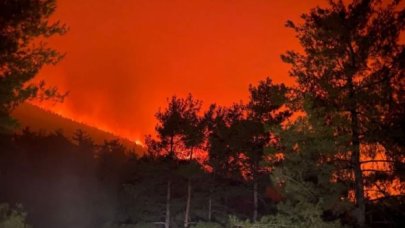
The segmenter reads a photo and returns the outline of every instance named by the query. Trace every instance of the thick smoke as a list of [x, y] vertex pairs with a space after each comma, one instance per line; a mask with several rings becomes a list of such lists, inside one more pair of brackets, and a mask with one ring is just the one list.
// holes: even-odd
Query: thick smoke
[[[236, 100], [247, 98], [247, 86], [269, 75], [277, 82], [291, 82], [287, 76], [288, 66], [280, 62], [279, 55], [287, 49], [297, 48], [297, 43], [292, 32], [285, 28], [284, 24], [290, 15], [298, 15], [316, 4], [319, 0], [300, 2], [293, 1], [253, 1], [243, 0], [231, 3], [227, 1], [150, 1], [146, 0], [134, 1], [130, 0], [120, 1], [82, 1], [60, 0], [55, 18], [69, 25], [70, 31], [64, 36], [53, 39], [51, 44], [67, 54], [64, 60], [56, 66], [45, 69], [42, 73], [42, 77], [62, 90], [71, 92], [64, 103], [54, 106], [44, 104], [49, 108], [67, 116], [106, 129], [134, 140], [142, 138], [144, 134], [151, 133], [155, 124], [154, 113], [166, 102], [166, 98], [175, 95], [184, 95], [190, 92], [207, 103], [215, 102], [226, 105]], [[293, 2], [295, 7], [290, 7]]]

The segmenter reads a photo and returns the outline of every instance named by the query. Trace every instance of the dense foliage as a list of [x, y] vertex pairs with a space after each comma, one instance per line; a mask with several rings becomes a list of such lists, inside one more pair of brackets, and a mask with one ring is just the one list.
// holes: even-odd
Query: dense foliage
[[33, 80], [41, 68], [46, 65], [56, 64], [63, 56], [55, 50], [51, 48], [44, 42], [44, 38], [64, 34], [68, 28], [57, 21], [53, 23], [50, 19], [56, 7], [56, 0], [2, 0], [0, 3], [0, 104], [0, 131], [9, 130], [15, 123], [9, 114], [16, 106], [28, 99], [35, 97], [43, 99], [56, 98], [61, 98], [64, 96], [59, 94], [55, 88], [47, 87], [44, 81]]

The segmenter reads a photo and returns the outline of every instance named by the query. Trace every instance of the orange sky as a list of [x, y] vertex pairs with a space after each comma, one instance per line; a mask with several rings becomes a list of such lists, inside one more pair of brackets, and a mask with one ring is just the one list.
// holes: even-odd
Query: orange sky
[[59, 0], [56, 16], [71, 28], [66, 35], [51, 39], [52, 46], [67, 54], [64, 60], [56, 66], [48, 67], [41, 72], [40, 76], [63, 91], [71, 91], [64, 103], [46, 107], [63, 115], [135, 140], [142, 139], [145, 134], [153, 133], [155, 122], [154, 113], [161, 107], [165, 106], [167, 98], [173, 95], [185, 95], [190, 92], [206, 104], [213, 102], [224, 105], [247, 98], [248, 94], [248, 85], [269, 76], [276, 82], [291, 82], [287, 74], [289, 66], [281, 62], [279, 55], [290, 49], [298, 49], [298, 43], [292, 31], [284, 27], [286, 19], [298, 19], [300, 15], [319, 4], [326, 4], [321, 0], [285, 0], [281, 1], [265, 0]]

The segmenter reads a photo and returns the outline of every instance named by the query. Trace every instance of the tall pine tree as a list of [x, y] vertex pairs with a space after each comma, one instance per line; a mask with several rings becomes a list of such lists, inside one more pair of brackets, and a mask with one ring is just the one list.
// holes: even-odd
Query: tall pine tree
[[[396, 107], [403, 106], [404, 102], [404, 67], [404, 45], [399, 43], [399, 35], [404, 29], [404, 10], [398, 10], [399, 1], [394, 0], [387, 4], [376, 0], [355, 0], [347, 5], [342, 1], [330, 1], [330, 6], [326, 8], [316, 7], [302, 17], [304, 23], [297, 25], [289, 20], [286, 25], [294, 30], [305, 52], [290, 51], [281, 57], [286, 62], [292, 65], [290, 74], [296, 78], [299, 85], [297, 90], [300, 97], [316, 111], [319, 118], [323, 120], [325, 125], [333, 128], [336, 136], [347, 136], [345, 153], [336, 154], [346, 161], [352, 172], [354, 183], [355, 200], [357, 208], [354, 212], [358, 226], [364, 227], [366, 218], [365, 178], [362, 169], [361, 153], [373, 152], [361, 150], [362, 145], [375, 144], [390, 136], [382, 134], [385, 120]], [[396, 154], [386, 153], [394, 159]], [[344, 121], [332, 121], [337, 118], [346, 120]]]

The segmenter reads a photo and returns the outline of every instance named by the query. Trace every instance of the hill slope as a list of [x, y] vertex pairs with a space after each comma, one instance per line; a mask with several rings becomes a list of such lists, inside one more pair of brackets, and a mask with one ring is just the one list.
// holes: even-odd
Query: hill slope
[[66, 136], [71, 138], [73, 134], [77, 129], [81, 129], [92, 137], [96, 144], [101, 144], [105, 140], [119, 139], [118, 140], [129, 149], [134, 149], [137, 154], [144, 154], [145, 148], [128, 139], [117, 136], [113, 134], [85, 124], [64, 117], [55, 113], [45, 110], [41, 108], [28, 103], [24, 103], [15, 109], [12, 113], [13, 117], [17, 119], [20, 125], [20, 129], [23, 129], [24, 127], [28, 127], [33, 130], [43, 130], [47, 132], [53, 132], [51, 131], [61, 130]]

